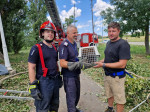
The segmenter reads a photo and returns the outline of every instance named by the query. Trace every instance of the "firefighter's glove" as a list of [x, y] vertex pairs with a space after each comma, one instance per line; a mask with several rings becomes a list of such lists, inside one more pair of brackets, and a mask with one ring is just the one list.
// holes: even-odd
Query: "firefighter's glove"
[[29, 92], [34, 99], [38, 100], [42, 100], [42, 96], [38, 88], [39, 82], [39, 80], [36, 80], [31, 83], [29, 83]]
[[79, 61], [80, 62], [68, 62], [67, 66], [68, 64], [68, 68], [71, 72], [72, 71], [79, 69], [84, 69], [82, 70], [93, 67], [94, 65], [90, 63], [83, 62]]

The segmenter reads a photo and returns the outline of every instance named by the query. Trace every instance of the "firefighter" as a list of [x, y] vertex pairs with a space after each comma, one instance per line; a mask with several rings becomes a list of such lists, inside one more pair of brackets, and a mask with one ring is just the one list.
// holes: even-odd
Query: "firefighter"
[[46, 21], [41, 25], [39, 34], [43, 41], [38, 44], [34, 45], [31, 49], [29, 54], [28, 61], [29, 81], [30, 79], [29, 87], [29, 91], [31, 94], [31, 95], [35, 100], [36, 112], [58, 112], [59, 104], [59, 77], [57, 61], [58, 61], [58, 53], [56, 48], [53, 43], [54, 38], [55, 40], [56, 34], [56, 29], [53, 23], [49, 21]]
[[77, 105], [79, 101], [80, 95], [80, 75], [79, 77], [82, 68], [84, 67], [84, 69], [88, 68], [92, 66], [91, 64], [80, 61], [79, 60], [77, 56], [78, 56], [77, 45], [75, 41], [77, 39], [78, 33], [77, 28], [75, 26], [71, 25], [70, 24], [67, 28], [67, 39], [62, 42], [59, 48], [59, 53], [60, 65], [62, 68], [62, 72], [64, 85], [64, 89], [66, 93], [66, 97], [68, 112], [84, 112], [76, 108]]
[[124, 82], [125, 84], [125, 79], [126, 73], [129, 75], [125, 70], [125, 69], [127, 62], [130, 58], [130, 47], [127, 41], [120, 39], [119, 35], [120, 31], [120, 24], [116, 22], [111, 22], [108, 26], [108, 36], [110, 40], [110, 41], [107, 42], [106, 48], [104, 54], [105, 52], [105, 57], [104, 59], [99, 61], [100, 62], [96, 62], [97, 65], [93, 67], [96, 67], [94, 68], [103, 67], [105, 72], [104, 82], [105, 92], [108, 99], [108, 107], [106, 111], [104, 112], [114, 112], [113, 105], [114, 101], [117, 103], [116, 108], [117, 112], [123, 112], [124, 108], [124, 104], [126, 103], [125, 92], [125, 87]]

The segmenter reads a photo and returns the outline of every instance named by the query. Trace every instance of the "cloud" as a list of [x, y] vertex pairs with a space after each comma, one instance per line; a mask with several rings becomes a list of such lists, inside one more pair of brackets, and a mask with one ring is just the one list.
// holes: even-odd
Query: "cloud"
[[[66, 10], [62, 10], [60, 14], [60, 18], [64, 24], [65, 21], [65, 18], [69, 18], [71, 15], [74, 15], [74, 7], [73, 7], [67, 12]], [[82, 10], [77, 8], [76, 6], [75, 8], [75, 17], [77, 17], [81, 16], [81, 14]]]
[[80, 3], [80, 1], [75, 2], [77, 1], [75, 0], [71, 0], [72, 5]]
[[97, 0], [95, 4], [94, 3], [93, 11], [95, 12], [94, 15], [96, 16], [100, 16], [100, 12], [108, 8], [108, 7], [112, 8], [114, 7], [109, 4], [101, 0]]
[[63, 5], [64, 8], [66, 8], [66, 5]]
[[71, 0], [72, 5], [73, 4], [74, 4], [78, 3], [74, 0]]
[[84, 28], [90, 26], [88, 24], [84, 25], [78, 24], [77, 27], [79, 29]]
[[96, 20], [94, 23], [95, 26], [99, 27], [103, 26], [100, 24], [102, 24], [102, 20]]
[[102, 29], [98, 28], [97, 27], [96, 31], [100, 31]]

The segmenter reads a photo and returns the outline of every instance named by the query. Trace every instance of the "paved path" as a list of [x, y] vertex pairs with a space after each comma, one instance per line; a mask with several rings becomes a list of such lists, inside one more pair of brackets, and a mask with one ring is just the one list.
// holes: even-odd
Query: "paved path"
[[[107, 106], [108, 105], [101, 100], [104, 99], [105, 96], [103, 96], [104, 94], [104, 90], [102, 86], [100, 86], [89, 77], [82, 72], [80, 77], [81, 83], [81, 93], [80, 100], [78, 106], [79, 108], [85, 112], [104, 112], [104, 111]], [[67, 112], [66, 98], [64, 90], [64, 88], [63, 86], [60, 90], [60, 103], [59, 112]], [[33, 104], [31, 104], [33, 108], [28, 112], [35, 112], [35, 108], [33, 102], [31, 103]]]
[[[145, 45], [145, 42], [128, 42], [129, 44], [134, 45]], [[107, 42], [102, 42], [104, 43], [106, 44]], [[103, 43], [101, 42], [99, 42], [99, 43]], [[150, 46], [150, 43], [149, 44]]]
[[[85, 112], [104, 112], [105, 109], [107, 105], [106, 103], [102, 102], [98, 96], [102, 96], [100, 95], [103, 94], [104, 90], [103, 92], [103, 87], [99, 86], [89, 77], [82, 72], [81, 75], [80, 79], [81, 81], [81, 93], [80, 100], [78, 106], [81, 109]], [[60, 90], [60, 105], [59, 112], [67, 112], [66, 100], [65, 95], [64, 89], [63, 86]]]
[[143, 42], [128, 42], [129, 44], [136, 45], [145, 45], [145, 43]]

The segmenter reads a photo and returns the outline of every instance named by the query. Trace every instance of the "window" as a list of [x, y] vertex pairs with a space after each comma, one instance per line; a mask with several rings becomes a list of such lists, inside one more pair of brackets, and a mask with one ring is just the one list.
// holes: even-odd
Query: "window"
[[83, 43], [89, 43], [89, 35], [83, 35], [82, 39], [83, 37]]

